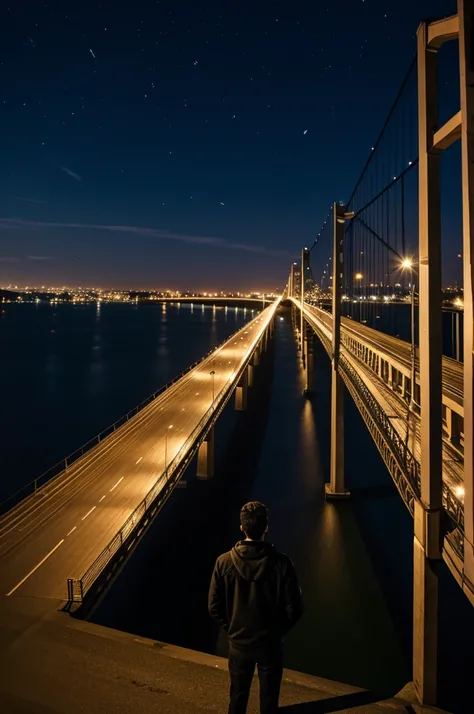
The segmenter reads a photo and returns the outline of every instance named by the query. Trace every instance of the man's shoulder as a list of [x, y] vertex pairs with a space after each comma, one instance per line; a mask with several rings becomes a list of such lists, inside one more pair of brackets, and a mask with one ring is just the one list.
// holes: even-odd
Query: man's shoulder
[[278, 549], [274, 548], [274, 557], [279, 567], [285, 569], [289, 567], [293, 567], [293, 563], [291, 559], [287, 554], [277, 550]]
[[232, 564], [231, 550], [230, 550], [223, 553], [217, 558], [216, 563], [216, 569], [221, 573], [227, 570]]

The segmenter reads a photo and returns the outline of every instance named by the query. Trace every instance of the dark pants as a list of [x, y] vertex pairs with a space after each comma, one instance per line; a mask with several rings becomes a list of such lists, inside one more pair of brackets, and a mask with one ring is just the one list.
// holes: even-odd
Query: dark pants
[[242, 652], [230, 647], [229, 654], [229, 669], [231, 682], [230, 693], [229, 714], [245, 714], [247, 707], [250, 689], [255, 668], [257, 664], [260, 689], [260, 714], [277, 714], [278, 704], [283, 668], [283, 659], [281, 647], [276, 647], [271, 650], [260, 652]]

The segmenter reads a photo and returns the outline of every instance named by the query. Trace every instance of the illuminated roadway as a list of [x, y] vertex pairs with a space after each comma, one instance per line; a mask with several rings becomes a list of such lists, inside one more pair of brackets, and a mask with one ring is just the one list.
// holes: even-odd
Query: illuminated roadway
[[162, 479], [166, 461], [168, 465], [182, 445], [212, 406], [213, 392], [216, 399], [235, 386], [234, 376], [248, 357], [274, 314], [278, 301], [241, 329], [228, 341], [170, 387], [136, 415], [75, 463], [43, 492], [31, 497], [0, 519], [0, 586], [4, 595], [66, 599], [67, 577], [80, 578], [119, 530], [129, 516], [158, 480]]

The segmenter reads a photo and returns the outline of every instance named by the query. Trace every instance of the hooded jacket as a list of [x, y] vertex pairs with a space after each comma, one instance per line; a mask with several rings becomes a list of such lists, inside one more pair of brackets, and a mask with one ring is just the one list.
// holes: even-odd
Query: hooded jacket
[[223, 554], [217, 559], [212, 576], [209, 593], [209, 611], [211, 616], [227, 633], [232, 647], [242, 650], [260, 650], [280, 644], [284, 636], [295, 624], [303, 612], [302, 597], [295, 570], [291, 559], [286, 555], [277, 551], [272, 544], [261, 541], [250, 541], [244, 540], [238, 542], [231, 551]]

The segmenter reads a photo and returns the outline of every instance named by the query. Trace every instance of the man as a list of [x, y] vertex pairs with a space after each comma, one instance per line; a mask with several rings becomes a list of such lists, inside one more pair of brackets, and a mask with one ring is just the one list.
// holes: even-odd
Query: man
[[283, 665], [282, 641], [285, 635], [295, 624], [303, 612], [301, 592], [293, 564], [289, 557], [277, 551], [272, 544], [263, 541], [268, 529], [268, 510], [261, 502], [253, 501], [243, 506], [240, 513], [240, 529], [246, 537], [217, 559], [211, 581], [209, 593], [209, 611], [214, 620], [227, 632], [229, 640], [229, 671], [231, 680], [229, 714], [245, 714], [254, 670], [257, 663], [260, 686], [260, 714], [273, 714], [277, 712]]

